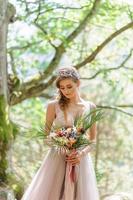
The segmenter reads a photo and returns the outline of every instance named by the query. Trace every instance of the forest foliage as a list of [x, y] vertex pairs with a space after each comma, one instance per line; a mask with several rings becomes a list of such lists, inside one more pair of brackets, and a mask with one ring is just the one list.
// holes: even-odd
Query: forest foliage
[[47, 104], [49, 100], [55, 98], [58, 93], [54, 83], [57, 68], [63, 66], [74, 66], [78, 69], [81, 76], [81, 95], [87, 100], [94, 102], [98, 107], [103, 109], [106, 113], [106, 118], [98, 123], [97, 145], [96, 152], [92, 154], [97, 176], [98, 184], [101, 195], [112, 193], [119, 191], [128, 191], [133, 194], [132, 183], [133, 185], [133, 171], [132, 173], [133, 157], [132, 150], [133, 146], [132, 139], [133, 135], [132, 131], [133, 117], [133, 105], [132, 103], [133, 95], [132, 91], [133, 87], [133, 35], [133, 4], [127, 1], [99, 0], [91, 1], [85, 0], [65, 1], [39, 0], [35, 1], [29, 0], [10, 0], [16, 9], [16, 15], [13, 23], [9, 25], [7, 47], [8, 69], [8, 79], [10, 102], [10, 116], [13, 123], [19, 125], [19, 128], [14, 129], [16, 133], [9, 156], [9, 169], [22, 181], [27, 185], [40, 165], [48, 149], [46, 148], [41, 140], [27, 140], [26, 135], [29, 127], [35, 127], [44, 122], [45, 115]]

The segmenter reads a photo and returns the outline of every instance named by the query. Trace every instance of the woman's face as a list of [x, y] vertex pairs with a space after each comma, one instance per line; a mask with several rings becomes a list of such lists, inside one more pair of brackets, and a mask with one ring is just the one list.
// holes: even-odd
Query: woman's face
[[75, 97], [78, 91], [79, 81], [78, 82], [74, 82], [73, 80], [68, 78], [68, 79], [61, 80], [60, 83], [60, 88], [59, 88], [61, 92], [62, 92], [64, 96], [70, 99], [74, 97], [74, 95]]

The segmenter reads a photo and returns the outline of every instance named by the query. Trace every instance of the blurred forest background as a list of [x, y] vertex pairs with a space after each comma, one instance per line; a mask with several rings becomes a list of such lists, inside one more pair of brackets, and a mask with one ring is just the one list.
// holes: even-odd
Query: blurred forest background
[[77, 68], [81, 76], [81, 83], [80, 90], [82, 95], [85, 99], [93, 102], [106, 113], [106, 117], [97, 124], [98, 129], [96, 150], [92, 156], [94, 162], [101, 199], [106, 195], [122, 192], [127, 192], [133, 196], [133, 144], [132, 140], [133, 136], [133, 0], [39, 0], [10, 0], [9, 2], [0, 0], [0, 13], [1, 19], [0, 28], [0, 68], [1, 66], [0, 79], [1, 84], [0, 93], [0, 146], [1, 162], [0, 167], [1, 183], [1, 187], [8, 186], [13, 189], [17, 199], [19, 200], [24, 190], [30, 182], [40, 165], [48, 150], [40, 139], [27, 140], [27, 130], [32, 127], [37, 127], [44, 122], [47, 102], [57, 96], [57, 90], [54, 84], [58, 67], [65, 66], [73, 66]]

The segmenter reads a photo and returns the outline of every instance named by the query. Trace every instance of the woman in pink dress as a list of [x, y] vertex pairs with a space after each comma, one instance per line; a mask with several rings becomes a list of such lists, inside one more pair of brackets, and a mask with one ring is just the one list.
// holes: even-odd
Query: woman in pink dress
[[[90, 145], [82, 150], [76, 152], [72, 152], [69, 156], [64, 153], [60, 152], [60, 153], [53, 147], [51, 147], [44, 159], [41, 166], [34, 177], [29, 186], [25, 192], [21, 200], [99, 200], [99, 196], [97, 186], [95, 174], [91, 158], [90, 153], [92, 149]], [[59, 90], [59, 96], [58, 100], [54, 100], [49, 102], [47, 106], [46, 117], [46, 121], [45, 128], [47, 133], [49, 134], [52, 127], [56, 126], [65, 127], [72, 127], [76, 118], [77, 117], [81, 116], [85, 113], [96, 107], [94, 103], [87, 101], [83, 100], [80, 95], [79, 89], [80, 83], [80, 78], [78, 73], [75, 68], [71, 67], [72, 68], [65, 68], [59, 69], [58, 74], [56, 81], [56, 85]], [[72, 181], [69, 175], [68, 163], [72, 166], [76, 166], [77, 177], [76, 181]], [[87, 132], [89, 139], [95, 141], [96, 137], [96, 124], [93, 124]]]

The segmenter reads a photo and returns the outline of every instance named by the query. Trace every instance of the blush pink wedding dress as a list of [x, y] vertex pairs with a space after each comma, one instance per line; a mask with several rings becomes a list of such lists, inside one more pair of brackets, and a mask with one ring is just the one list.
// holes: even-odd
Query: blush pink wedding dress
[[[21, 200], [99, 200], [99, 196], [97, 186], [95, 174], [90, 154], [84, 155], [81, 159], [80, 164], [76, 166], [77, 180], [78, 181], [74, 182], [70, 179], [69, 168], [65, 161], [65, 155], [57, 153], [57, 150], [52, 147], [48, 152], [43, 161], [41, 165], [24, 194]], [[84, 106], [79, 105], [77, 106], [71, 106], [71, 109], [67, 113], [68, 122], [67, 126], [72, 126], [74, 121], [75, 116], [81, 115], [87, 111], [90, 111], [91, 106], [91, 102], [84, 102]], [[53, 126], [66, 126], [66, 124], [62, 110], [61, 110], [57, 101], [55, 101], [56, 117], [53, 123]]]

